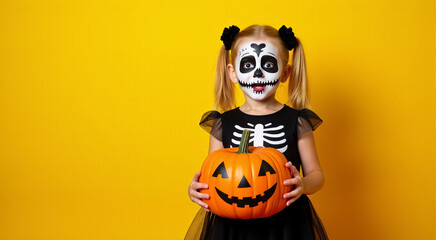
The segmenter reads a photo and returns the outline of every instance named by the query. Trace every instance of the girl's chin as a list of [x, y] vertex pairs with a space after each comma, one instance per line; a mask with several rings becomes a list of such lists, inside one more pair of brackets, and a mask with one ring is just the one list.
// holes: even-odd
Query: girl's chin
[[272, 96], [274, 96], [274, 94], [270, 92], [271, 93], [250, 93], [244, 92], [244, 94], [246, 98], [249, 97], [251, 99], [258, 101], [263, 101], [268, 99]]
[[[243, 91], [246, 98], [248, 97], [251, 99], [258, 101], [263, 101], [268, 99], [272, 97], [274, 97], [276, 90], [275, 88], [271, 88], [268, 87], [261, 89], [263, 91], [256, 91], [255, 89], [251, 88], [241, 88], [242, 92]], [[258, 88], [257, 90], [259, 90]]]

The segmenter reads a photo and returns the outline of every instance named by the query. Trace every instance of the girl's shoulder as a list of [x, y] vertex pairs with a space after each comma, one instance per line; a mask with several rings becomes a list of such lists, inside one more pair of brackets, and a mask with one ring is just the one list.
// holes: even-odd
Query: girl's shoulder
[[226, 111], [222, 113], [216, 110], [212, 110], [208, 111], [203, 114], [199, 123], [200, 126], [208, 132], [210, 133], [210, 132], [214, 126], [215, 126], [224, 118], [235, 116], [238, 113], [239, 109], [238, 107], [233, 109]]
[[306, 125], [310, 126], [311, 130], [314, 131], [323, 121], [315, 112], [309, 109], [305, 108], [298, 110], [298, 125], [304, 125], [305, 122], [306, 124]]

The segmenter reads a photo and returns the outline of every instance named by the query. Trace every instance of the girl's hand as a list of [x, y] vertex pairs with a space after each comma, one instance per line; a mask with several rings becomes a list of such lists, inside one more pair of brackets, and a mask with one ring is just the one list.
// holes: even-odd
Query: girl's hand
[[293, 166], [291, 162], [288, 162], [284, 165], [291, 171], [292, 177], [293, 178], [284, 180], [283, 184], [286, 185], [294, 185], [293, 189], [289, 192], [284, 194], [284, 198], [288, 199], [287, 203], [286, 201], [287, 206], [288, 206], [299, 198], [303, 193], [304, 188], [302, 179], [299, 172], [296, 168], [297, 167]]
[[203, 208], [209, 213], [210, 209], [208, 205], [202, 201], [203, 198], [208, 199], [209, 199], [209, 195], [205, 193], [201, 193], [200, 194], [199, 189], [208, 189], [208, 185], [203, 183], [199, 183], [198, 181], [201, 174], [201, 170], [195, 174], [195, 175], [188, 189], [188, 194], [191, 200], [199, 205]]

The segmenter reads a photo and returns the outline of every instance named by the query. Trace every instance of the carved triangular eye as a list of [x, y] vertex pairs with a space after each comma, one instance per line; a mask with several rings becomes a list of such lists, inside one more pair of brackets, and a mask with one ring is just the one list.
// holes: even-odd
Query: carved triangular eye
[[261, 165], [260, 170], [258, 176], [266, 176], [266, 172], [270, 172], [270, 174], [274, 174], [276, 173], [269, 163], [268, 163], [264, 160], [263, 159]]
[[218, 177], [219, 174], [221, 174], [222, 178], [229, 178], [229, 177], [226, 170], [224, 163], [223, 161], [217, 168], [215, 171], [212, 176], [214, 177]]

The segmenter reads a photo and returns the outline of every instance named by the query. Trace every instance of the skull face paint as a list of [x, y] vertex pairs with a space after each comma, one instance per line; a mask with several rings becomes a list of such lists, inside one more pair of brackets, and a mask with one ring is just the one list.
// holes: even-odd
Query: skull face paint
[[236, 62], [236, 73], [240, 87], [244, 93], [248, 95], [251, 98], [257, 100], [262, 100], [274, 93], [278, 86], [282, 70], [282, 64], [278, 56], [278, 50], [274, 45], [267, 41], [260, 41], [256, 42], [247, 42], [241, 45], [238, 51]]

